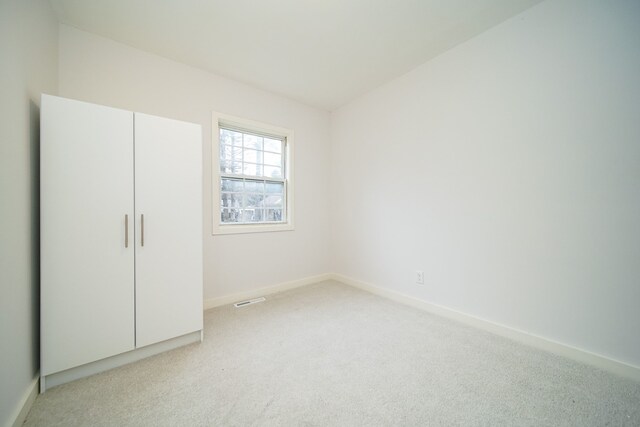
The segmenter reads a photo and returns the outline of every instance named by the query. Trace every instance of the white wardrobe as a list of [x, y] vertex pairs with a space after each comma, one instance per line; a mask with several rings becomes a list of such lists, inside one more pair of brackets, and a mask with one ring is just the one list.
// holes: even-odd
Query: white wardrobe
[[202, 278], [202, 136], [198, 125], [43, 94], [41, 106], [41, 156], [40, 160], [41, 226], [41, 392], [47, 387], [159, 352], [201, 338], [203, 323]]

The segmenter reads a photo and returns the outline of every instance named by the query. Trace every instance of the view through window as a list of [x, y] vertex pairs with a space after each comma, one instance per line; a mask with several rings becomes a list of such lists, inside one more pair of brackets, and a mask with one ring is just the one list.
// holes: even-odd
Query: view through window
[[286, 187], [286, 137], [280, 137], [234, 128], [219, 124], [220, 154], [220, 224], [252, 224], [285, 222], [287, 218]]

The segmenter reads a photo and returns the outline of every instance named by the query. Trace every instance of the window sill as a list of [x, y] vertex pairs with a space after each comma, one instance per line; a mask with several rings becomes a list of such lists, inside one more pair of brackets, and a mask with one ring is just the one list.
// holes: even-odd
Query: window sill
[[215, 235], [239, 234], [252, 233], [270, 232], [289, 231], [293, 231], [295, 226], [291, 223], [282, 223], [278, 224], [235, 224], [215, 225], [212, 234]]

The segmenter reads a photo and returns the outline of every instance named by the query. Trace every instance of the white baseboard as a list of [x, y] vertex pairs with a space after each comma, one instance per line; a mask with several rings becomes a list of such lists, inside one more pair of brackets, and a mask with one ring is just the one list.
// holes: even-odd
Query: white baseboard
[[204, 310], [241, 301], [275, 293], [299, 287], [332, 279], [334, 275], [332, 274], [320, 274], [322, 275], [312, 276], [296, 280], [286, 282], [274, 285], [237, 293], [229, 295], [205, 300], [204, 303]]
[[563, 357], [569, 358], [636, 381], [640, 381], [640, 367], [632, 365], [607, 357], [520, 330], [445, 307], [354, 279], [341, 274], [327, 273], [239, 293], [205, 300], [204, 305], [205, 310], [212, 308], [287, 290], [327, 280], [334, 280], [407, 305], [481, 329]]
[[22, 426], [38, 394], [39, 374], [37, 375], [28, 386], [10, 418], [7, 421], [7, 427], [17, 427]]
[[596, 367], [600, 369], [640, 382], [640, 367], [635, 366], [562, 343], [538, 336], [504, 325], [480, 318], [393, 291], [385, 289], [339, 274], [331, 274], [330, 278], [337, 281], [404, 304], [481, 329], [520, 342], [524, 344]]
[[137, 361], [141, 360], [145, 358], [197, 342], [201, 342], [202, 338], [202, 331], [198, 330], [190, 333], [116, 355], [82, 365], [59, 372], [40, 377], [40, 392], [43, 393], [52, 387], [105, 371]]

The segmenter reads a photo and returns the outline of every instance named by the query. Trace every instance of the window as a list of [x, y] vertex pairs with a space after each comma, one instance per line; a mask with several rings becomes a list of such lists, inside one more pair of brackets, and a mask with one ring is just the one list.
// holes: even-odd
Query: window
[[220, 114], [214, 113], [213, 127], [214, 151], [214, 199], [214, 210], [213, 233], [217, 234], [293, 230], [293, 200], [292, 166], [293, 132], [290, 130]]

